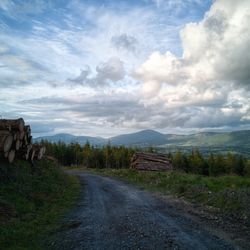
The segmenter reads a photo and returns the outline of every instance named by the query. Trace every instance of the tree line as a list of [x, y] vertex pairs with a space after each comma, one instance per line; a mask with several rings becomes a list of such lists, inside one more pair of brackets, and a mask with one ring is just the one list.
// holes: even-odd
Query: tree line
[[211, 153], [205, 157], [200, 153], [198, 149], [194, 149], [190, 154], [185, 154], [180, 151], [178, 151], [173, 154], [169, 153], [168, 155], [171, 160], [173, 165], [175, 169], [190, 173], [198, 174], [208, 176], [231, 175], [242, 175], [240, 176], [246, 175], [250, 176], [250, 161], [245, 158], [241, 155], [234, 154], [230, 153], [224, 154], [217, 153], [215, 154]]
[[108, 144], [102, 147], [97, 147], [93, 146], [88, 142], [82, 146], [77, 143], [73, 143], [67, 144], [63, 142], [53, 143], [47, 141], [43, 141], [40, 143], [46, 147], [46, 153], [56, 158], [59, 162], [61, 164], [65, 166], [73, 166], [71, 165], [77, 166], [81, 165], [90, 168], [128, 168], [130, 165], [130, 160], [135, 152], [136, 152], [136, 148], [129, 148], [122, 146], [112, 146]]
[[[134, 153], [138, 151], [142, 151], [155, 152], [152, 147], [146, 149], [136, 148], [130, 148], [123, 146], [113, 146], [109, 144], [102, 147], [95, 147], [88, 142], [82, 146], [77, 143], [73, 143], [67, 144], [63, 142], [53, 143], [46, 141], [42, 141], [41, 144], [45, 146], [47, 154], [56, 158], [61, 165], [68, 166], [84, 166], [90, 168], [115, 168], [117, 169], [130, 167], [130, 161]], [[198, 149], [194, 149], [191, 153], [186, 154], [179, 151], [172, 153], [171, 152], [167, 154], [175, 170], [183, 171], [183, 172], [209, 176], [216, 176], [228, 174], [242, 175], [250, 175], [250, 162], [242, 156], [229, 153], [225, 155], [216, 153], [216, 154], [211, 153], [206, 157], [201, 154]]]

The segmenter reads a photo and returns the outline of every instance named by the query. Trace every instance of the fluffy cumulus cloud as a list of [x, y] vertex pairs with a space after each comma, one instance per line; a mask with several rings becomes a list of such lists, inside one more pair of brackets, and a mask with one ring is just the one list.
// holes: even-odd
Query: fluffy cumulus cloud
[[169, 52], [162, 54], [155, 52], [149, 58], [137, 71], [138, 76], [145, 82], [153, 80], [162, 83], [173, 84], [177, 84], [185, 82], [190, 82], [200, 84], [204, 84], [210, 81], [223, 81], [234, 82], [241, 84], [249, 85], [250, 79], [249, 71], [250, 65], [250, 55], [247, 51], [250, 45], [250, 2], [246, 0], [239, 1], [227, 0], [219, 0], [214, 2], [211, 8], [205, 15], [204, 19], [197, 23], [188, 23], [181, 32], [183, 51], [183, 55], [180, 59]]
[[181, 34], [183, 42], [183, 47], [184, 51], [183, 56], [184, 63], [186, 64], [186, 70], [190, 75], [194, 81], [198, 82], [202, 79], [207, 80], [211, 80], [232, 81], [241, 84], [249, 85], [250, 81], [249, 66], [250, 68], [250, 57], [249, 53], [246, 53], [250, 45], [250, 17], [249, 13], [250, 9], [250, 2], [246, 0], [238, 1], [231, 1], [221, 0], [215, 2], [212, 6], [210, 10], [206, 15], [202, 22], [198, 23], [192, 23], [187, 25]]
[[181, 32], [181, 36], [183, 49], [183, 53], [181, 57], [177, 57], [168, 51], [164, 54], [155, 51], [135, 72], [136, 77], [142, 82], [142, 93], [144, 97], [144, 102], [147, 106], [161, 103], [165, 108], [170, 109], [175, 112], [177, 107], [186, 107], [193, 108], [189, 118], [183, 124], [183, 126], [192, 127], [218, 127], [222, 125], [249, 122], [249, 96], [250, 76], [249, 72], [250, 64], [250, 54], [247, 52], [250, 45], [250, 2], [247, 0], [238, 1], [228, 0], [216, 0], [200, 22], [192, 23], [188, 23]]

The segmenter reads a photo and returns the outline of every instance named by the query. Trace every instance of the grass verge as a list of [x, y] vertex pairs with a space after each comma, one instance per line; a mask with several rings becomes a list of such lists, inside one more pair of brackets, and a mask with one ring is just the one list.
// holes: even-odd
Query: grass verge
[[152, 191], [156, 191], [165, 194], [173, 194], [178, 197], [181, 197], [193, 203], [198, 203], [207, 206], [215, 208], [220, 212], [227, 216], [227, 218], [233, 219], [242, 222], [250, 228], [250, 212], [249, 208], [250, 200], [250, 177], [231, 176], [209, 177], [183, 173], [175, 171], [171, 172], [145, 172], [129, 169], [94, 169], [93, 171], [100, 174], [117, 177], [136, 185]]
[[24, 161], [19, 161], [14, 164], [10, 165], [6, 163], [0, 163], [0, 245], [2, 249], [21, 249], [44, 249], [44, 242], [47, 237], [58, 229], [60, 221], [65, 214], [73, 205], [76, 201], [78, 197], [80, 189], [80, 185], [76, 177], [67, 175], [52, 162], [47, 160], [43, 160], [36, 163], [34, 167]]

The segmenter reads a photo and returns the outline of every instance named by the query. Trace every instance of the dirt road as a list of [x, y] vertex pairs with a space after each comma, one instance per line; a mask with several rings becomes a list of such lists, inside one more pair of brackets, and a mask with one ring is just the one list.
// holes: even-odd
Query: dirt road
[[58, 234], [58, 240], [52, 243], [52, 249], [106, 249], [110, 250], [129, 249], [196, 249], [238, 249], [238, 248], [206, 230], [206, 225], [202, 226], [181, 213], [164, 201], [155, 197], [149, 193], [138, 189], [129, 184], [110, 178], [82, 172], [73, 172], [80, 177], [83, 188], [81, 199], [77, 206], [65, 220], [64, 227]]

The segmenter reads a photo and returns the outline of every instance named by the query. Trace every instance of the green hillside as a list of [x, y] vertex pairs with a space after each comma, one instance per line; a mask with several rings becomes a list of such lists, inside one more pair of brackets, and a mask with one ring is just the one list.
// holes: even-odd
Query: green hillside
[[209, 132], [205, 132], [188, 135], [166, 135], [167, 141], [166, 145], [190, 146], [198, 146], [196, 147], [203, 146], [250, 146], [250, 130], [243, 130], [241, 131], [229, 132], [221, 133]]

